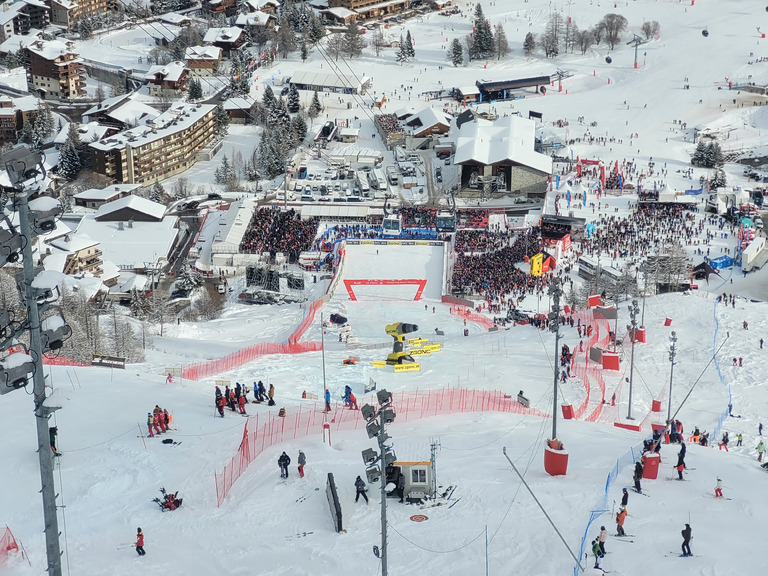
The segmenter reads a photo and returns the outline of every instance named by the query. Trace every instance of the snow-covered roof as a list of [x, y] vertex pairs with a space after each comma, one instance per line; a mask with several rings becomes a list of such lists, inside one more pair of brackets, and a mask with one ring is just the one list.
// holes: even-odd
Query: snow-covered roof
[[484, 165], [489, 165], [507, 161], [519, 164], [550, 174], [552, 170], [552, 157], [534, 151], [535, 123], [531, 120], [515, 116], [508, 116], [499, 119], [493, 123], [480, 119], [462, 124], [461, 128], [457, 130], [456, 149], [454, 164], [477, 162]]
[[425, 108], [412, 115], [404, 120], [405, 124], [411, 128], [415, 132], [420, 132], [431, 127], [438, 125], [450, 126], [451, 117], [443, 111], [432, 108]]
[[341, 137], [347, 136], [351, 136], [356, 137], [359, 135], [360, 129], [358, 128], [344, 127], [339, 129], [339, 133]]
[[66, 42], [55, 40], [46, 41], [42, 40], [37, 40], [30, 43], [27, 47], [30, 51], [37, 54], [47, 60], [54, 60], [63, 55], [73, 54], [76, 55], [76, 51], [68, 46]]
[[[99, 139], [103, 137], [109, 129], [109, 127], [101, 125], [94, 121], [86, 124], [77, 124], [77, 132], [82, 143], [87, 143], [92, 141], [95, 139]], [[69, 131], [70, 122], [62, 122], [62, 128], [58, 133], [54, 139], [54, 144], [62, 145], [67, 142]]]
[[223, 104], [225, 110], [248, 110], [252, 108], [255, 104], [255, 100], [249, 97], [245, 98], [241, 97], [234, 97], [226, 100]]
[[171, 135], [188, 128], [215, 109], [214, 105], [177, 103], [154, 119], [154, 129], [144, 127], [131, 129], [90, 144], [92, 148], [105, 151], [124, 148], [128, 144], [134, 147], [139, 147]]
[[105, 99], [102, 103], [87, 110], [83, 115], [85, 121], [92, 115], [101, 114], [118, 121], [124, 124], [137, 125], [145, 124], [147, 120], [154, 119], [161, 114], [158, 110], [136, 99], [137, 93], [122, 95], [113, 98]]
[[129, 208], [148, 215], [155, 218], [160, 219], [164, 216], [166, 209], [164, 205], [152, 201], [135, 195], [129, 195], [110, 202], [106, 203], [99, 207], [94, 216], [97, 219], [101, 219], [110, 214], [118, 210], [125, 208]]
[[235, 23], [238, 26], [264, 26], [268, 24], [270, 20], [276, 18], [272, 15], [261, 11], [257, 11], [245, 14], [239, 14]]
[[212, 241], [211, 249], [213, 253], [230, 253], [238, 250], [243, 237], [248, 228], [251, 219], [256, 208], [256, 204], [254, 200], [250, 198], [245, 198], [239, 201], [231, 203], [227, 212], [223, 215], [219, 215], [219, 219], [211, 218], [212, 213], [206, 218], [206, 222], [217, 222], [219, 226]]
[[357, 12], [341, 7], [335, 7], [331, 8], [328, 8], [322, 11], [339, 19], [345, 19], [352, 16], [358, 16]]
[[368, 82], [369, 78], [363, 75], [360, 80], [350, 75], [303, 70], [303, 71], [296, 71], [291, 77], [290, 84], [297, 84], [328, 87], [338, 88], [357, 89]]
[[49, 244], [61, 250], [74, 253], [94, 246], [98, 245], [98, 241], [90, 237], [86, 234], [69, 234], [51, 241]]
[[0, 115], [14, 114], [18, 111], [31, 111], [37, 109], [41, 102], [37, 97], [31, 96], [24, 96], [11, 98], [5, 95], [0, 96], [0, 101], [5, 102], [11, 102], [11, 106], [0, 108]]
[[180, 26], [184, 23], [189, 22], [191, 18], [172, 12], [168, 12], [170, 13], [163, 14], [159, 16], [159, 20], [166, 23]]
[[120, 273], [117, 284], [110, 288], [109, 292], [116, 294], [127, 294], [135, 290], [140, 292], [144, 290], [150, 282], [146, 275], [138, 274], [131, 272], [125, 271]]
[[145, 73], [145, 78], [150, 81], [156, 80], [159, 75], [164, 81], [177, 82], [181, 79], [184, 73], [188, 69], [185, 62], [179, 61], [175, 61], [164, 65], [154, 65]]
[[120, 231], [118, 222], [100, 222], [96, 220], [94, 215], [86, 215], [81, 221], [77, 229], [77, 233], [83, 233], [99, 241], [104, 260], [109, 260], [122, 269], [142, 268], [148, 263], [153, 263], [166, 258], [173, 244], [177, 234], [177, 218], [169, 216], [158, 222], [134, 222], [132, 227], [124, 226]]
[[266, 7], [280, 8], [281, 3], [279, 0], [248, 0], [244, 3], [255, 11], [259, 11]]
[[186, 60], [194, 59], [195, 60], [212, 60], [219, 61], [222, 56], [222, 50], [220, 47], [210, 46], [192, 46], [186, 48], [185, 55]]
[[14, 35], [3, 42], [0, 46], [0, 53], [6, 54], [10, 52], [16, 52], [21, 48], [27, 47], [37, 40], [42, 33], [43, 32], [39, 30], [32, 27], [26, 35]]
[[127, 192], [129, 193], [141, 186], [140, 184], [114, 184], [102, 189], [92, 189], [86, 190], [74, 195], [73, 198], [82, 200], [105, 201], [119, 194]]
[[458, 88], [462, 95], [466, 96], [471, 95], [477, 95], [481, 94], [479, 88], [475, 85], [470, 85], [472, 86], [467, 86]]
[[0, 14], [0, 25], [3, 25], [15, 18], [19, 15], [21, 9], [25, 6], [25, 2], [16, 2], [9, 5], [4, 3], [4, 10]]
[[237, 41], [243, 33], [243, 29], [236, 27], [212, 28], [208, 29], [204, 37], [204, 42], [211, 43], [232, 43]]
[[153, 39], [167, 42], [171, 42], [174, 40], [180, 35], [182, 28], [171, 24], [165, 24], [162, 26], [151, 26], [148, 32]]

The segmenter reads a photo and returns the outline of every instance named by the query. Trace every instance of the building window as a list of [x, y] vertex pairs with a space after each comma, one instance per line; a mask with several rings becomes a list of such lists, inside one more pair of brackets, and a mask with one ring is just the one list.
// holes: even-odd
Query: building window
[[426, 469], [412, 469], [411, 472], [412, 476], [411, 483], [414, 484], [419, 483], [426, 484]]

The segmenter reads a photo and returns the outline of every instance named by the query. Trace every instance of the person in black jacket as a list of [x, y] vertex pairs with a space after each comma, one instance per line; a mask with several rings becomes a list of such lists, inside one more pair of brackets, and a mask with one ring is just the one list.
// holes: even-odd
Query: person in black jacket
[[284, 451], [278, 459], [278, 464], [281, 470], [281, 478], [288, 478], [288, 467], [291, 461], [290, 457]]
[[684, 460], [686, 453], [686, 444], [683, 442], [681, 442], [681, 448], [678, 454], [678, 460], [677, 467], [681, 466], [682, 465], [685, 469], [685, 464]]
[[640, 481], [643, 476], [643, 465], [640, 459], [635, 463], [635, 468], [633, 477], [635, 489], [638, 493], [642, 493]]
[[626, 488], [623, 488], [623, 493], [622, 498], [621, 505], [625, 507], [628, 505], [628, 500], [629, 496], [628, 492]]
[[686, 523], [684, 528], [681, 532], [683, 537], [682, 550], [682, 556], [690, 556], [692, 555], [689, 543], [691, 539], [691, 533], [692, 531], [690, 525]]

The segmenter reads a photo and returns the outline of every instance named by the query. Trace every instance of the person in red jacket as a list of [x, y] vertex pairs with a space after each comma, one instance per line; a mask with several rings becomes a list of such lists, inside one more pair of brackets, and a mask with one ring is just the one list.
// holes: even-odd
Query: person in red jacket
[[352, 392], [350, 390], [349, 397], [349, 409], [352, 410], [358, 410], [358, 406], [356, 400], [356, 398]]
[[152, 413], [148, 413], [147, 417], [147, 421], [148, 433], [149, 437], [154, 437], [153, 430], [152, 431], [154, 421], [154, 417], [153, 417]]
[[164, 431], [168, 431], [169, 430], [170, 418], [169, 414], [167, 410], [168, 409], [163, 409], [163, 417]]
[[238, 400], [238, 402], [239, 412], [242, 414], [246, 414], [245, 408], [245, 404], [246, 400], [244, 395], [241, 395]]
[[140, 527], [137, 530], [137, 537], [135, 545], [136, 546], [136, 550], [139, 556], [145, 555], [144, 547], [144, 536], [142, 531]]
[[163, 432], [162, 431], [160, 423], [161, 419], [159, 412], [155, 412], [153, 416], [153, 427], [156, 434], [160, 434]]

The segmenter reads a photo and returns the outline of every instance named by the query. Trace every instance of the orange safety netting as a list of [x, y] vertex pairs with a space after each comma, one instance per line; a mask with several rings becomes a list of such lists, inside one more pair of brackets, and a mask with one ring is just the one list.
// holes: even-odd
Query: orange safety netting
[[[318, 402], [286, 408], [283, 418], [273, 412], [247, 419], [242, 440], [237, 452], [221, 473], [215, 473], [217, 505], [221, 506], [234, 483], [248, 467], [250, 463], [266, 449], [282, 442], [321, 433], [326, 422], [332, 431], [363, 429], [366, 423], [359, 410], [350, 410], [340, 405], [327, 414], [324, 410], [324, 403]], [[501, 412], [525, 414], [546, 418], [550, 415], [522, 406], [516, 398], [499, 391], [469, 390], [456, 388], [393, 393], [393, 402], [397, 415], [396, 424], [431, 416], [467, 412]]]
[[289, 337], [287, 343], [263, 343], [255, 344], [218, 359], [182, 366], [182, 379], [198, 380], [210, 377], [239, 367], [264, 355], [283, 354], [296, 354], [321, 350], [322, 346], [320, 342], [299, 342], [313, 321], [317, 310], [323, 303], [322, 299], [318, 299], [310, 305], [303, 320]]

